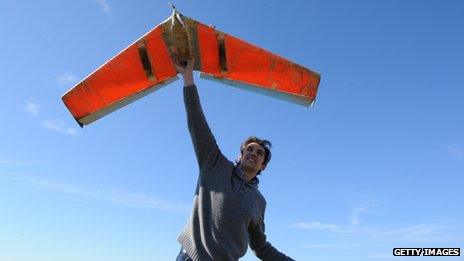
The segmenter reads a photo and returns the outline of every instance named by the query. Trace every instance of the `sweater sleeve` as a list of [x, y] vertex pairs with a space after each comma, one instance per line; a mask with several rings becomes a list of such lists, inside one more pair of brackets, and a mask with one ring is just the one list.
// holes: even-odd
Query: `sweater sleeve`
[[249, 228], [250, 240], [250, 248], [254, 251], [256, 256], [260, 259], [264, 261], [296, 261], [291, 258], [280, 252], [269, 243], [266, 239], [265, 231], [265, 227], [264, 220], [258, 224], [254, 225]]
[[219, 149], [215, 139], [209, 127], [203, 112], [200, 101], [197, 89], [195, 85], [191, 86], [185, 86], [183, 90], [184, 96], [184, 100], [187, 116], [187, 121], [188, 127], [194, 148], [200, 170], [208, 172], [220, 165], [220, 161], [227, 161]]

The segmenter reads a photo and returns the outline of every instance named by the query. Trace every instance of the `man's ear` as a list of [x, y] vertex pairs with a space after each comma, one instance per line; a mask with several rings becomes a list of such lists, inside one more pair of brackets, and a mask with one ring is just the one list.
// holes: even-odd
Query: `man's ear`
[[237, 163], [240, 164], [242, 155], [240, 154], [237, 158]]
[[261, 168], [261, 171], [264, 171], [267, 166], [267, 164], [263, 164]]

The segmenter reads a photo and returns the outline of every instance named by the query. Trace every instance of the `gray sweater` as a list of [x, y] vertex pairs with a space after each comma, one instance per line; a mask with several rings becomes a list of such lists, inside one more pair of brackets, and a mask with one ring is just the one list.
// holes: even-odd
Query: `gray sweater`
[[252, 182], [247, 182], [243, 172], [223, 155], [219, 149], [205, 118], [202, 110], [196, 86], [184, 87], [184, 99], [187, 115], [188, 126], [199, 166], [199, 175], [195, 193], [192, 212], [188, 221], [178, 238], [179, 242], [193, 260], [197, 261], [201, 260], [228, 261], [236, 260], [245, 255], [248, 243], [258, 258], [262, 260], [293, 260], [275, 249], [271, 244], [266, 241], [266, 236], [264, 232], [264, 217], [266, 202], [257, 186], [259, 181], [256, 177]]

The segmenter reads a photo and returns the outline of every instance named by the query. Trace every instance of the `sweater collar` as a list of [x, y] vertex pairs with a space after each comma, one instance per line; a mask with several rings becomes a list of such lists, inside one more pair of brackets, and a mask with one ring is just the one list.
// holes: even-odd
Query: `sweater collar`
[[241, 168], [237, 165], [235, 165], [234, 170], [234, 174], [238, 176], [242, 181], [243, 183], [241, 184], [246, 185], [247, 185], [250, 187], [255, 188], [253, 189], [258, 189], [259, 180], [258, 177], [255, 176], [251, 181], [247, 181], [245, 175], [245, 174]]

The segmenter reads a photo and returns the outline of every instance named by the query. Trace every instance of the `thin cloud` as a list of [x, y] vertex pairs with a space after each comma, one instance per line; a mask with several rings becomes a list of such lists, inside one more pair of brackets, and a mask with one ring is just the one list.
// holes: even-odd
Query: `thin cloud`
[[44, 120], [42, 123], [43, 126], [48, 129], [76, 136], [80, 136], [75, 128], [67, 127], [65, 127], [63, 122], [60, 120]]
[[64, 193], [68, 194], [81, 196], [103, 201], [120, 204], [132, 207], [146, 208], [169, 212], [180, 212], [185, 213], [190, 210], [190, 206], [181, 202], [176, 202], [162, 199], [143, 194], [126, 191], [110, 188], [99, 188], [73, 184], [61, 183], [56, 183], [42, 180], [22, 179], [24, 181], [35, 187]]
[[450, 235], [444, 235], [443, 226], [438, 224], [430, 224], [426, 225], [420, 224], [416, 225], [412, 225], [408, 227], [392, 229], [388, 230], [370, 227], [361, 225], [361, 218], [362, 214], [368, 212], [368, 208], [364, 206], [353, 208], [350, 215], [350, 223], [346, 225], [329, 224], [321, 222], [305, 222], [293, 223], [290, 227], [301, 229], [327, 231], [336, 233], [353, 234], [358, 232], [366, 233], [377, 238], [387, 238], [394, 241], [409, 241], [414, 242], [432, 240], [442, 237], [450, 239]]
[[336, 232], [340, 230], [340, 228], [338, 225], [332, 224], [327, 224], [319, 222], [299, 222], [297, 223], [293, 223], [291, 226], [291, 227], [300, 229], [319, 230], [326, 230], [334, 232]]
[[341, 225], [324, 223], [319, 221], [313, 222], [300, 222], [291, 224], [290, 227], [301, 229], [315, 230], [319, 230], [323, 231], [324, 230], [337, 233], [352, 233], [356, 232], [357, 227], [361, 221], [361, 217], [360, 219], [361, 214], [367, 211], [367, 207], [361, 206], [363, 207], [356, 207], [351, 210], [350, 219], [350, 223], [347, 225]]
[[37, 104], [33, 102], [27, 101], [24, 110], [28, 113], [34, 116], [36, 116], [40, 113], [41, 107]]
[[108, 16], [110, 16], [112, 12], [110, 7], [106, 0], [95, 0], [95, 4], [96, 2], [100, 7], [102, 12], [106, 14]]
[[353, 244], [341, 243], [339, 244], [303, 244], [302, 247], [307, 248], [315, 248], [313, 249], [322, 248], [351, 248], [366, 247], [370, 247], [366, 245], [357, 244]]
[[392, 253], [388, 254], [372, 254], [367, 257], [369, 258], [395, 258]]
[[[66, 127], [62, 120], [58, 119], [54, 119], [56, 120], [43, 120], [42, 122], [42, 126], [50, 130], [52, 130], [76, 136], [80, 136], [75, 128], [70, 127]], [[41, 110], [41, 106], [33, 102], [28, 101], [25, 105], [24, 110], [28, 113], [34, 116], [38, 116]], [[22, 164], [18, 164], [16, 165], [20, 165]]]
[[425, 225], [419, 224], [420, 225], [415, 225], [403, 228], [395, 229], [387, 231], [383, 231], [376, 234], [377, 237], [388, 237], [389, 239], [393, 239], [401, 241], [415, 241], [413, 242], [428, 240], [431, 238], [435, 238], [440, 235], [442, 229], [442, 225], [432, 224]]
[[67, 86], [71, 84], [73, 84], [77, 82], [77, 78], [71, 73], [69, 72], [67, 72], [57, 77], [57, 81], [60, 86]]
[[45, 164], [45, 162], [44, 161], [36, 160], [21, 160], [5, 158], [0, 158], [0, 166], [36, 166]]
[[[344, 227], [332, 224], [326, 224], [319, 222], [306, 223], [302, 222], [300, 223], [294, 223], [291, 227], [303, 229], [322, 230], [338, 233], [341, 235], [355, 235], [355, 233], [359, 234], [364, 238], [370, 238], [372, 243], [377, 242], [383, 245], [387, 242], [394, 242], [417, 243], [442, 242], [442, 243], [463, 241], [462, 231], [456, 231], [455, 229], [450, 232], [450, 228], [445, 226], [444, 224], [419, 224], [401, 228], [388, 229], [367, 227], [368, 226], [361, 226], [357, 228], [353, 228], [351, 225]], [[303, 247], [320, 248], [336, 248], [362, 246], [364, 246], [360, 244], [307, 244]]]
[[464, 150], [457, 147], [458, 146], [451, 145], [447, 145], [447, 149], [449, 154], [453, 157], [459, 160], [464, 162]]
[[351, 220], [351, 225], [353, 226], [357, 226], [361, 221], [360, 217], [361, 213], [363, 213], [367, 211], [366, 207], [359, 207], [352, 209], [352, 210], [350, 218]]
[[[376, 213], [371, 210], [372, 206], [366, 207], [370, 204], [366, 203], [352, 209], [348, 217], [349, 223], [345, 225], [330, 223], [325, 223], [320, 221], [312, 222], [302, 222], [294, 223], [289, 227], [300, 229], [304, 229], [314, 231], [318, 231], [329, 234], [330, 238], [336, 239], [336, 242], [322, 242], [314, 244], [304, 244], [300, 247], [307, 248], [330, 248], [334, 249], [339, 248], [355, 248], [359, 247], [376, 248], [388, 246], [395, 247], [399, 245], [416, 245], [421, 244], [425, 245], [436, 244], [444, 245], [452, 243], [461, 242], [464, 238], [462, 227], [455, 225], [454, 227], [446, 224], [446, 220], [438, 223], [420, 224], [412, 224], [408, 226], [399, 227], [373, 226], [367, 225], [363, 218], [367, 214], [371, 215]], [[373, 258], [385, 258], [393, 256], [385, 253], [374, 253], [366, 257]]]

